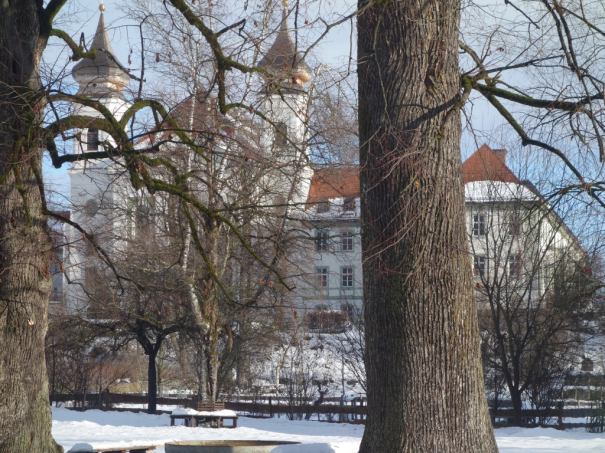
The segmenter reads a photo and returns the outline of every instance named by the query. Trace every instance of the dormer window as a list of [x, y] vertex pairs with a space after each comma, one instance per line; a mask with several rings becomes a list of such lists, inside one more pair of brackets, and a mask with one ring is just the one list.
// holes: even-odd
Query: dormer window
[[324, 213], [329, 212], [330, 208], [330, 206], [328, 200], [325, 198], [323, 198], [317, 205], [317, 213]]
[[88, 129], [87, 134], [87, 138], [86, 142], [87, 146], [86, 149], [89, 151], [97, 151], [99, 147], [100, 143], [99, 138], [99, 131], [96, 129]]
[[355, 211], [355, 199], [352, 197], [348, 197], [344, 199], [343, 205], [344, 211]]

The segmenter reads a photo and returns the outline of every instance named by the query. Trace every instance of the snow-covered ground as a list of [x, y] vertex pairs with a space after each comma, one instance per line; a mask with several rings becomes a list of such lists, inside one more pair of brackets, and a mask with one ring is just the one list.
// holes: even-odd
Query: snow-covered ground
[[[182, 426], [170, 427], [170, 419], [168, 415], [148, 415], [143, 413], [88, 411], [82, 413], [61, 408], [53, 408], [53, 436], [67, 451], [78, 443], [130, 442], [134, 441], [159, 445], [169, 441], [243, 439], [252, 440], [275, 440], [296, 441], [307, 444], [304, 449], [282, 449], [283, 452], [326, 453], [356, 453], [362, 436], [364, 427], [360, 425], [298, 421], [289, 421], [285, 418], [259, 419], [240, 417], [237, 429], [190, 428]], [[605, 434], [591, 434], [582, 432], [559, 431], [549, 428], [503, 428], [496, 430], [496, 437], [501, 453], [548, 453], [561, 452], [572, 453], [601, 452], [605, 451]], [[157, 449], [156, 453], [164, 453], [164, 449]]]

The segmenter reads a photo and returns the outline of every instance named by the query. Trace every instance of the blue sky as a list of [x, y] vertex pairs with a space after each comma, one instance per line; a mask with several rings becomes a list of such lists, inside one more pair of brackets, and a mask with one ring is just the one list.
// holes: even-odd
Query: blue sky
[[[515, 155], [514, 145], [515, 139], [506, 128], [502, 128], [502, 119], [479, 98], [474, 98], [473, 103], [468, 105], [466, 111], [472, 115], [473, 133], [467, 128], [462, 141], [462, 158], [466, 158], [479, 146], [485, 142], [495, 148], [505, 147], [512, 150], [511, 154]], [[331, 30], [313, 51], [308, 63], [314, 68], [320, 63], [340, 68], [347, 64], [351, 55], [353, 59], [353, 69], [356, 55], [355, 42], [356, 37], [351, 28], [355, 24], [348, 21]], [[125, 17], [122, 8], [130, 3], [126, 0], [106, 0], [105, 17], [115, 54], [126, 65], [131, 47], [130, 43], [138, 44], [139, 32], [135, 22]], [[92, 38], [98, 21], [100, 0], [69, 0], [58, 20], [58, 26], [69, 33], [77, 41], [82, 32], [89, 43]], [[301, 14], [312, 19], [320, 16], [330, 22], [352, 12], [357, 2], [353, 0], [328, 1], [312, 2]], [[54, 169], [47, 160], [44, 167], [45, 178], [48, 185], [65, 198], [69, 196], [67, 165], [60, 169]], [[58, 69], [67, 66], [68, 73], [74, 64], [66, 61], [68, 54], [63, 44], [58, 39], [53, 39], [44, 60]], [[323, 24], [303, 30], [302, 47], [314, 41], [323, 30]], [[238, 18], [243, 12], [244, 0], [238, 0], [233, 3], [233, 15]], [[65, 80], [74, 83], [68, 74]], [[133, 61], [133, 67], [136, 71], [136, 61]], [[352, 86], [357, 85], [353, 79]]]

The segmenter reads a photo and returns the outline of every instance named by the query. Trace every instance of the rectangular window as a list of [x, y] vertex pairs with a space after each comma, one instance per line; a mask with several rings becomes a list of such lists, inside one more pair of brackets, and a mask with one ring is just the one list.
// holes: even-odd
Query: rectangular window
[[485, 274], [486, 266], [486, 262], [487, 260], [485, 256], [475, 256], [474, 259], [474, 275], [484, 276]]
[[328, 268], [326, 267], [317, 267], [316, 270], [317, 286], [321, 288], [327, 288], [328, 286]]
[[328, 251], [328, 245], [329, 235], [327, 231], [317, 231], [316, 233], [315, 240], [316, 250], [321, 252], [322, 251]]
[[518, 219], [516, 215], [512, 214], [509, 218], [509, 235], [514, 236], [514, 237], [519, 236], [521, 229], [521, 223], [519, 219]]
[[343, 267], [342, 270], [342, 275], [341, 273], [342, 279], [341, 286], [344, 288], [352, 288], [353, 286], [353, 268], [351, 267]]
[[87, 150], [92, 151], [92, 150], [97, 151], [99, 147], [100, 143], [99, 138], [99, 131], [96, 129], [88, 129], [86, 134], [87, 138]]
[[355, 198], [351, 197], [346, 197], [348, 198], [345, 198], [343, 203], [344, 211], [355, 211]]
[[473, 224], [473, 235], [476, 236], [481, 236], [485, 235], [485, 216], [481, 214], [476, 214], [478, 215], [474, 215]]
[[343, 231], [341, 235], [341, 251], [353, 251], [354, 236], [353, 232], [347, 231]]
[[282, 149], [287, 146], [288, 142], [288, 125], [284, 122], [276, 122], [275, 125], [275, 146]]
[[508, 260], [508, 266], [509, 276], [512, 277], [519, 277], [521, 272], [521, 263], [520, 256], [518, 255], [509, 255]]
[[326, 213], [330, 211], [330, 206], [329, 202], [326, 198], [322, 198], [318, 204], [317, 203], [317, 207], [316, 211], [318, 214], [321, 213]]

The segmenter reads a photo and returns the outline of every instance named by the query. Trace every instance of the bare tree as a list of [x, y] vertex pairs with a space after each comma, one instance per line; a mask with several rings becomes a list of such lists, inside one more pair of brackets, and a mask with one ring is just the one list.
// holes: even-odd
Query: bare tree
[[[48, 216], [66, 222], [89, 242], [94, 250], [104, 258], [122, 286], [125, 279], [112, 264], [109, 255], [91, 233], [76, 222], [48, 209], [41, 170], [43, 152], [46, 148], [54, 166], [107, 159], [122, 169], [135, 191], [142, 189], [151, 194], [171, 194], [181, 200], [191, 232], [192, 245], [208, 271], [208, 280], [201, 285], [203, 291], [208, 285], [221, 287], [214, 264], [205, 252], [199, 233], [209, 225], [216, 229], [230, 228], [244, 251], [254, 257], [262, 269], [284, 284], [270, 256], [266, 261], [257, 253], [225, 212], [236, 212], [242, 209], [222, 198], [223, 206], [209, 207], [204, 197], [189, 189], [189, 169], [176, 167], [169, 161], [151, 156], [167, 141], [177, 142], [198, 160], [212, 161], [211, 144], [206, 140], [198, 140], [175, 121], [169, 113], [170, 107], [144, 95], [143, 89], [145, 74], [140, 70], [139, 85], [132, 106], [116, 115], [99, 100], [103, 90], [114, 93], [127, 83], [134, 73], [129, 75], [102, 40], [87, 52], [82, 41], [79, 45], [65, 31], [53, 28], [56, 17], [65, 5], [67, 0], [52, 0], [45, 4], [39, 0], [28, 0], [17, 4], [2, 3], [0, 10], [0, 128], [2, 139], [0, 146], [0, 269], [0, 319], [3, 325], [0, 376], [0, 391], [6, 396], [0, 405], [0, 449], [13, 452], [27, 451], [48, 452], [61, 451], [51, 437], [46, 371], [44, 364], [44, 339], [47, 324], [46, 309], [51, 289], [50, 266], [53, 250], [47, 224]], [[173, 0], [164, 4], [176, 17], [182, 17], [199, 32], [200, 39], [207, 45], [209, 59], [214, 62], [215, 77], [209, 78], [204, 94], [216, 93], [215, 109], [223, 115], [240, 107], [245, 111], [258, 111], [242, 97], [234, 103], [227, 96], [228, 74], [233, 70], [245, 75], [259, 72], [268, 75], [266, 70], [249, 66], [232, 57], [232, 51], [225, 51], [221, 39], [238, 30], [233, 26], [216, 32], [182, 0]], [[111, 69], [112, 83], [90, 83], [91, 72], [80, 73], [80, 81], [86, 85], [78, 95], [72, 95], [63, 91], [62, 78], [44, 77], [51, 85], [44, 87], [40, 75], [40, 65], [51, 35], [65, 42], [74, 61], [87, 60], [80, 68], [92, 68], [95, 60]], [[151, 118], [154, 132], [159, 139], [140, 149], [134, 144], [150, 130], [131, 127], [131, 134], [125, 131], [126, 124], [141, 125], [146, 114]], [[54, 139], [84, 141], [94, 148], [74, 153], [61, 154]], [[156, 177], [160, 169], [174, 177], [169, 180]], [[90, 113], [74, 114], [74, 103]], [[257, 205], [267, 207], [266, 199], [262, 199]], [[225, 297], [232, 302], [233, 296], [224, 291]]]
[[[553, 212], [538, 194], [520, 186], [525, 194], [511, 192], [497, 182], [484, 182], [493, 186], [490, 197], [469, 203], [468, 215], [472, 222], [469, 237], [473, 259], [479, 311], [479, 320], [486, 365], [502, 376], [512, 400], [516, 424], [523, 424], [521, 413], [524, 399], [528, 399], [537, 409], [552, 406], [556, 390], [561, 388], [565, 377], [579, 357], [582, 346], [598, 329], [599, 308], [592, 298], [599, 287], [596, 265], [565, 224], [563, 218]], [[490, 379], [498, 379], [490, 373]], [[568, 212], [573, 212], [568, 204]]]
[[137, 342], [147, 357], [148, 367], [147, 375], [148, 387], [148, 413], [152, 414], [156, 412], [157, 390], [157, 360], [161, 349], [169, 337], [195, 329], [190, 305], [188, 302], [186, 282], [179, 267], [174, 265], [178, 261], [159, 246], [158, 242], [147, 238], [144, 244], [140, 239], [132, 244], [137, 249], [131, 248], [128, 261], [113, 261], [122, 275], [133, 283], [125, 284], [118, 288], [108, 276], [107, 269], [89, 269], [89, 277], [86, 283], [86, 291], [90, 298], [84, 322], [96, 331], [96, 338], [113, 339], [114, 349], [124, 348], [132, 342]]

